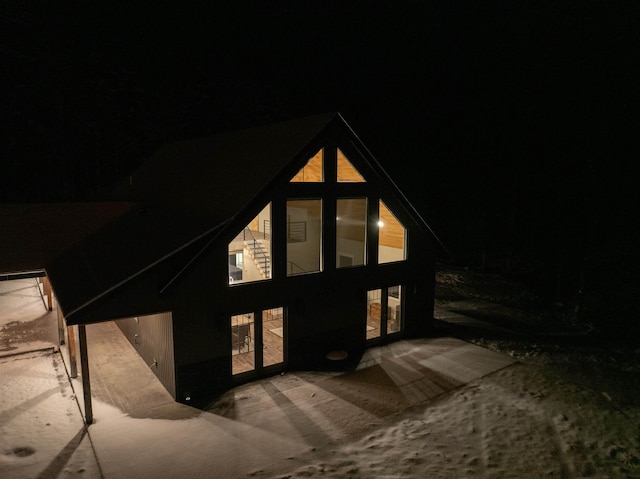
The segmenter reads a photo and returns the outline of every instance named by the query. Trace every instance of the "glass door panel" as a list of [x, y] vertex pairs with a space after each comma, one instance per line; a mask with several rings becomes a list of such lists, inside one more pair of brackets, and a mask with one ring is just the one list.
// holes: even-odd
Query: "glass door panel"
[[284, 306], [268, 309], [231, 316], [231, 351], [232, 375], [256, 371], [259, 375], [264, 368], [283, 364], [286, 356], [286, 344], [285, 339], [286, 331], [285, 310]]
[[255, 333], [255, 328], [254, 313], [246, 313], [237, 315], [231, 316], [231, 334], [232, 356], [232, 374], [237, 374], [254, 370], [255, 368], [255, 347], [254, 343]]
[[367, 340], [378, 338], [381, 336], [381, 307], [382, 289], [375, 289], [367, 292], [367, 313], [366, 336]]
[[270, 366], [284, 362], [284, 308], [279, 307], [262, 311], [262, 330], [263, 346], [262, 350], [263, 354], [263, 367]]
[[402, 297], [403, 287], [399, 285], [389, 287], [371, 290], [367, 291], [367, 307], [366, 340], [372, 340], [386, 337], [402, 331], [402, 310], [403, 302]]
[[387, 334], [390, 334], [400, 332], [401, 328], [401, 292], [402, 286], [387, 287]]

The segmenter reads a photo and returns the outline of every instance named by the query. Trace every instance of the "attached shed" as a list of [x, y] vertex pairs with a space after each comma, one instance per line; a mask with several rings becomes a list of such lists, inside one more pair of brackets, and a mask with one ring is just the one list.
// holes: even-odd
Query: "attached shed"
[[135, 202], [135, 206], [78, 245], [51, 261], [46, 269], [67, 325], [81, 325], [114, 319], [177, 401], [199, 404], [231, 385], [288, 369], [330, 368], [357, 360], [365, 348], [400, 338], [422, 336], [429, 333], [433, 315], [436, 239], [434, 233], [339, 114], [327, 114], [169, 145], [161, 149], [115, 190], [114, 199]]

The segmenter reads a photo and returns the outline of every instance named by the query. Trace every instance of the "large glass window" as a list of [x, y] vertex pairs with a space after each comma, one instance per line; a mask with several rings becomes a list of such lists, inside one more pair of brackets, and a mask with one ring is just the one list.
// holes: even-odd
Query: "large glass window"
[[290, 181], [293, 182], [323, 182], [324, 175], [323, 174], [323, 149], [320, 149]]
[[287, 276], [322, 271], [322, 199], [305, 199], [303, 200], [287, 200]]
[[228, 245], [229, 284], [233, 284], [264, 280], [272, 278], [271, 263], [271, 204], [268, 204]]
[[337, 148], [337, 182], [365, 182], [363, 177], [347, 158], [341, 150]]
[[406, 260], [406, 230], [402, 224], [381, 200], [379, 203], [379, 219], [378, 224], [379, 230], [378, 253], [378, 263], [386, 263]]
[[365, 265], [367, 221], [367, 202], [366, 198], [353, 198], [351, 199], [338, 199], [336, 207], [336, 267], [339, 268], [343, 267]]

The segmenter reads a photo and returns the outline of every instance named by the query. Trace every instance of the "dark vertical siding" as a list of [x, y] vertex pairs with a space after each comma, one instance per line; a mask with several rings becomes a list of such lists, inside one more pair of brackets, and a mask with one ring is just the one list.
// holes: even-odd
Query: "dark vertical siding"
[[[202, 258], [201, 263], [195, 266], [188, 278], [181, 282], [173, 295], [174, 314], [175, 322], [174, 338], [176, 343], [176, 364], [180, 366], [209, 360], [218, 355], [226, 355], [226, 351], [221, 346], [231, 342], [226, 333], [228, 324], [218, 315], [221, 302], [225, 302], [222, 295], [229, 287], [221, 281], [229, 279], [226, 266], [228, 261], [226, 244], [220, 247], [213, 248], [211, 252]], [[214, 270], [211, 266], [212, 262], [214, 257], [219, 266]], [[221, 280], [215, 276], [222, 276]]]
[[150, 315], [128, 318], [115, 321], [126, 337], [172, 396], [176, 398], [174, 350], [172, 312], [163, 312]]
[[221, 310], [221, 305], [225, 305], [228, 277], [227, 260], [227, 243], [221, 242], [201, 257], [197, 263], [170, 294], [173, 307], [176, 374], [176, 400], [196, 405], [200, 399], [209, 399], [213, 393], [227, 388], [231, 383], [231, 347], [229, 318]]

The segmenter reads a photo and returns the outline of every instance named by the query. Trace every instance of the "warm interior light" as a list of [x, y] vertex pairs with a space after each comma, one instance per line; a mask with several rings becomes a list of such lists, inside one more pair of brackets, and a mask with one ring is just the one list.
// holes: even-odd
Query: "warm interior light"
[[384, 226], [384, 222], [380, 220], [377, 223], [377, 224], [379, 227], [383, 227]]

